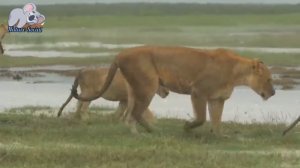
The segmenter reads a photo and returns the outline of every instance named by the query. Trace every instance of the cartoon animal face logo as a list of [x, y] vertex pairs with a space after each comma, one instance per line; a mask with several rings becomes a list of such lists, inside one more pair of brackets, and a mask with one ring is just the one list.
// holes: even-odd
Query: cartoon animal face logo
[[41, 14], [37, 11], [36, 5], [33, 3], [28, 3], [22, 8], [24, 9], [18, 8], [16, 8], [11, 11], [9, 16], [8, 23], [9, 26], [14, 26], [18, 28], [33, 27], [42, 27], [45, 21], [45, 16]]

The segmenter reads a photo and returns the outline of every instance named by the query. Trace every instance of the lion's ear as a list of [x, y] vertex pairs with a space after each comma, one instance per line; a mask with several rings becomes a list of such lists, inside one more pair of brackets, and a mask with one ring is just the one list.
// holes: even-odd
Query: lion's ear
[[264, 69], [263, 63], [264, 64], [261, 60], [257, 59], [254, 59], [252, 63], [252, 68], [255, 73], [262, 74]]

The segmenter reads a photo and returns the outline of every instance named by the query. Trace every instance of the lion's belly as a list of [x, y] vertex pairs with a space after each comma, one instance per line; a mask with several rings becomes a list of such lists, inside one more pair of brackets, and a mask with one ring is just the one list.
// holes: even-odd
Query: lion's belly
[[233, 87], [223, 87], [219, 88], [216, 88], [213, 92], [208, 95], [208, 98], [211, 99], [221, 99], [225, 100], [229, 98], [231, 96], [233, 89]]
[[166, 87], [172, 91], [181, 94], [190, 94], [191, 92], [191, 82], [188, 80], [177, 75], [178, 76], [162, 74], [160, 77], [163, 84]]

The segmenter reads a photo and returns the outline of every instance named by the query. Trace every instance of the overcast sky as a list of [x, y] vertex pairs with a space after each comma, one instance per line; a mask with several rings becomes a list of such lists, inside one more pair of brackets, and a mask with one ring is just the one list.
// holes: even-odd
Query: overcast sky
[[77, 3], [108, 3], [129, 2], [149, 2], [156, 3], [154, 2], [174, 3], [224, 3], [257, 3], [262, 4], [260, 3], [267, 4], [295, 4], [300, 3], [300, 0], [0, 0], [0, 5], [22, 5], [29, 2], [33, 2], [37, 4], [48, 4]]

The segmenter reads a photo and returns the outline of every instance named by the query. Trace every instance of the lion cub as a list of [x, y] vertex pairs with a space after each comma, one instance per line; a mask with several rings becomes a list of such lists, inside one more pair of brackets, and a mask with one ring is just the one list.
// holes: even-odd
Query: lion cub
[[[108, 68], [91, 67], [89, 68], [85, 68], [81, 70], [75, 79], [73, 86], [80, 87], [81, 91], [80, 96], [92, 96], [96, 94], [102, 87], [105, 81], [108, 72]], [[108, 89], [103, 95], [102, 98], [112, 101], [119, 101], [119, 105], [116, 111], [116, 115], [121, 118], [125, 116], [125, 112], [127, 108], [127, 101], [128, 97], [127, 88], [127, 83], [122, 74], [118, 71], [111, 85]], [[78, 100], [77, 107], [75, 114], [77, 118], [84, 120], [88, 118], [88, 108], [91, 102], [89, 101], [82, 101]], [[164, 98], [169, 95], [169, 90], [162, 86], [160, 86], [156, 92], [160, 97]], [[143, 116], [147, 121], [152, 122], [155, 120], [154, 114], [147, 108]], [[64, 108], [70, 101], [73, 98], [72, 93], [61, 107], [58, 113], [58, 117], [61, 115]]]

